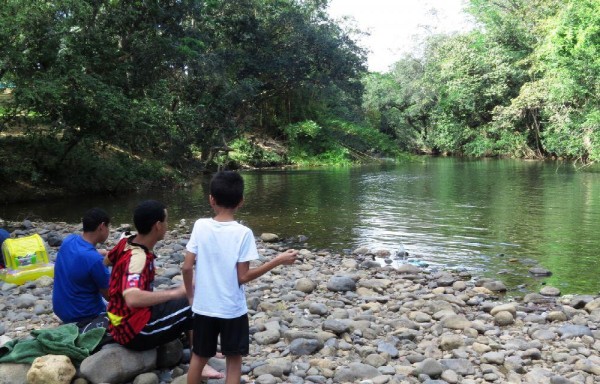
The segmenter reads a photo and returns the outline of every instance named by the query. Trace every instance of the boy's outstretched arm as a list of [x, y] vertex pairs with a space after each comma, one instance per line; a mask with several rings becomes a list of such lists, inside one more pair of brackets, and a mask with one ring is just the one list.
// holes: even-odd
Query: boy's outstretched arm
[[299, 251], [296, 250], [288, 249], [273, 259], [255, 268], [249, 268], [249, 262], [242, 262], [237, 264], [238, 283], [241, 285], [251, 281], [259, 277], [278, 266], [284, 264], [288, 265], [293, 264]]
[[178, 286], [178, 287], [170, 289], [158, 291], [148, 291], [137, 288], [130, 288], [123, 292], [123, 296], [127, 305], [132, 308], [139, 308], [148, 307], [164, 303], [168, 301], [185, 297], [186, 293], [183, 286]]
[[187, 297], [190, 305], [192, 305], [194, 293], [193, 280], [193, 275], [194, 267], [196, 256], [195, 254], [188, 251], [186, 251], [184, 261], [182, 267], [182, 275]]

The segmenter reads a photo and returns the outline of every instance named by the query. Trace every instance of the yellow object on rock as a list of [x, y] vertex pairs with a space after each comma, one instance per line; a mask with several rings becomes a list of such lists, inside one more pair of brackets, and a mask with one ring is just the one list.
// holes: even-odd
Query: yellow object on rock
[[49, 262], [47, 252], [42, 238], [37, 234], [32, 235], [19, 238], [8, 238], [2, 244], [2, 252], [6, 268], [0, 270], [0, 280], [10, 283], [20, 285], [28, 281], [35, 280], [43, 276], [54, 277], [54, 264]]

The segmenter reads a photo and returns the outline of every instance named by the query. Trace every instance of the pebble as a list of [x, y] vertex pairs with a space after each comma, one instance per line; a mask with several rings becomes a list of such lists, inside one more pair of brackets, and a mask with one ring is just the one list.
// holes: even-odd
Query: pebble
[[[558, 289], [547, 286], [520, 299], [505, 300], [497, 294], [507, 290], [502, 282], [491, 279], [474, 279], [466, 272], [430, 271], [425, 267], [404, 263], [395, 268], [372, 261], [374, 256], [389, 257], [388, 251], [364, 248], [338, 253], [327, 250], [311, 250], [301, 243], [301, 262], [288, 266], [281, 266], [246, 285], [251, 330], [249, 355], [243, 361], [243, 382], [268, 383], [442, 383], [527, 382], [566, 383], [573, 382], [594, 383], [600, 372], [600, 297], [591, 295], [561, 295]], [[52, 279], [46, 278], [20, 286], [0, 283], [0, 342], [27, 337], [32, 329], [55, 327], [59, 324], [51, 309]], [[157, 267], [157, 281], [165, 288], [181, 285], [180, 266], [190, 228], [181, 223], [154, 247], [160, 263]], [[169, 361], [162, 357], [162, 363], [171, 367], [150, 365], [124, 382], [143, 383], [185, 383], [190, 351], [185, 349]], [[61, 223], [24, 222], [6, 223], [9, 228], [18, 228], [22, 236], [40, 232], [57, 244], [69, 234], [81, 230], [80, 226]], [[255, 267], [289, 247], [299, 246], [282, 242], [269, 234], [257, 239], [261, 261], [252, 261]], [[0, 374], [8, 382], [26, 382], [27, 369], [16, 369], [11, 364], [0, 364]], [[123, 229], [113, 231], [103, 248], [111, 249]], [[99, 364], [98, 372], [110, 377], [111, 365]], [[532, 268], [529, 273], [536, 276], [548, 275], [549, 271]], [[58, 246], [48, 245], [50, 260], [55, 259]], [[88, 383], [79, 369], [73, 382]], [[222, 362], [215, 362], [215, 368], [224, 369]], [[92, 370], [87, 363], [84, 372]], [[178, 352], [183, 346], [173, 345]]]

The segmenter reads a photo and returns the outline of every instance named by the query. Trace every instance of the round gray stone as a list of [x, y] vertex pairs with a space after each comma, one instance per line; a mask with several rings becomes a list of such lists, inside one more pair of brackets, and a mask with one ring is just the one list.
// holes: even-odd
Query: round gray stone
[[505, 311], [499, 311], [494, 317], [494, 321], [497, 325], [501, 326], [505, 326], [513, 324], [514, 322], [513, 314], [511, 312]]
[[356, 285], [355, 281], [351, 278], [347, 276], [334, 276], [327, 282], [327, 290], [336, 292], [341, 291], [356, 291]]
[[444, 370], [444, 366], [436, 360], [432, 358], [427, 358], [417, 365], [417, 370], [418, 374], [423, 374], [435, 379], [436, 378], [440, 377]]
[[316, 287], [318, 285], [310, 279], [306, 278], [302, 278], [297, 280], [295, 286], [295, 290], [297, 290], [306, 293], [312, 293]]
[[546, 296], [556, 297], [560, 296], [561, 293], [559, 289], [554, 287], [549, 286], [545, 286], [540, 290], [540, 294]]
[[292, 341], [289, 346], [290, 353], [296, 356], [301, 356], [310, 355], [321, 349], [323, 345], [316, 339], [311, 339], [299, 338]]

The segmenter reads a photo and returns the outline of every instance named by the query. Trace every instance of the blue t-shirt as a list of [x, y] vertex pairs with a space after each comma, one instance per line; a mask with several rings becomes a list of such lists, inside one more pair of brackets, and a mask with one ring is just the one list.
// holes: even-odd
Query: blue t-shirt
[[87, 242], [79, 235], [70, 235], [63, 242], [58, 252], [54, 268], [53, 307], [54, 312], [64, 323], [77, 322], [95, 316], [106, 311], [106, 305], [99, 290], [108, 288], [110, 271], [103, 263], [103, 258], [92, 244]]
[[1, 228], [0, 229], [0, 267], [4, 267], [4, 260], [2, 252], [2, 244], [4, 241], [5, 240], [10, 237], [10, 234], [5, 230]]

